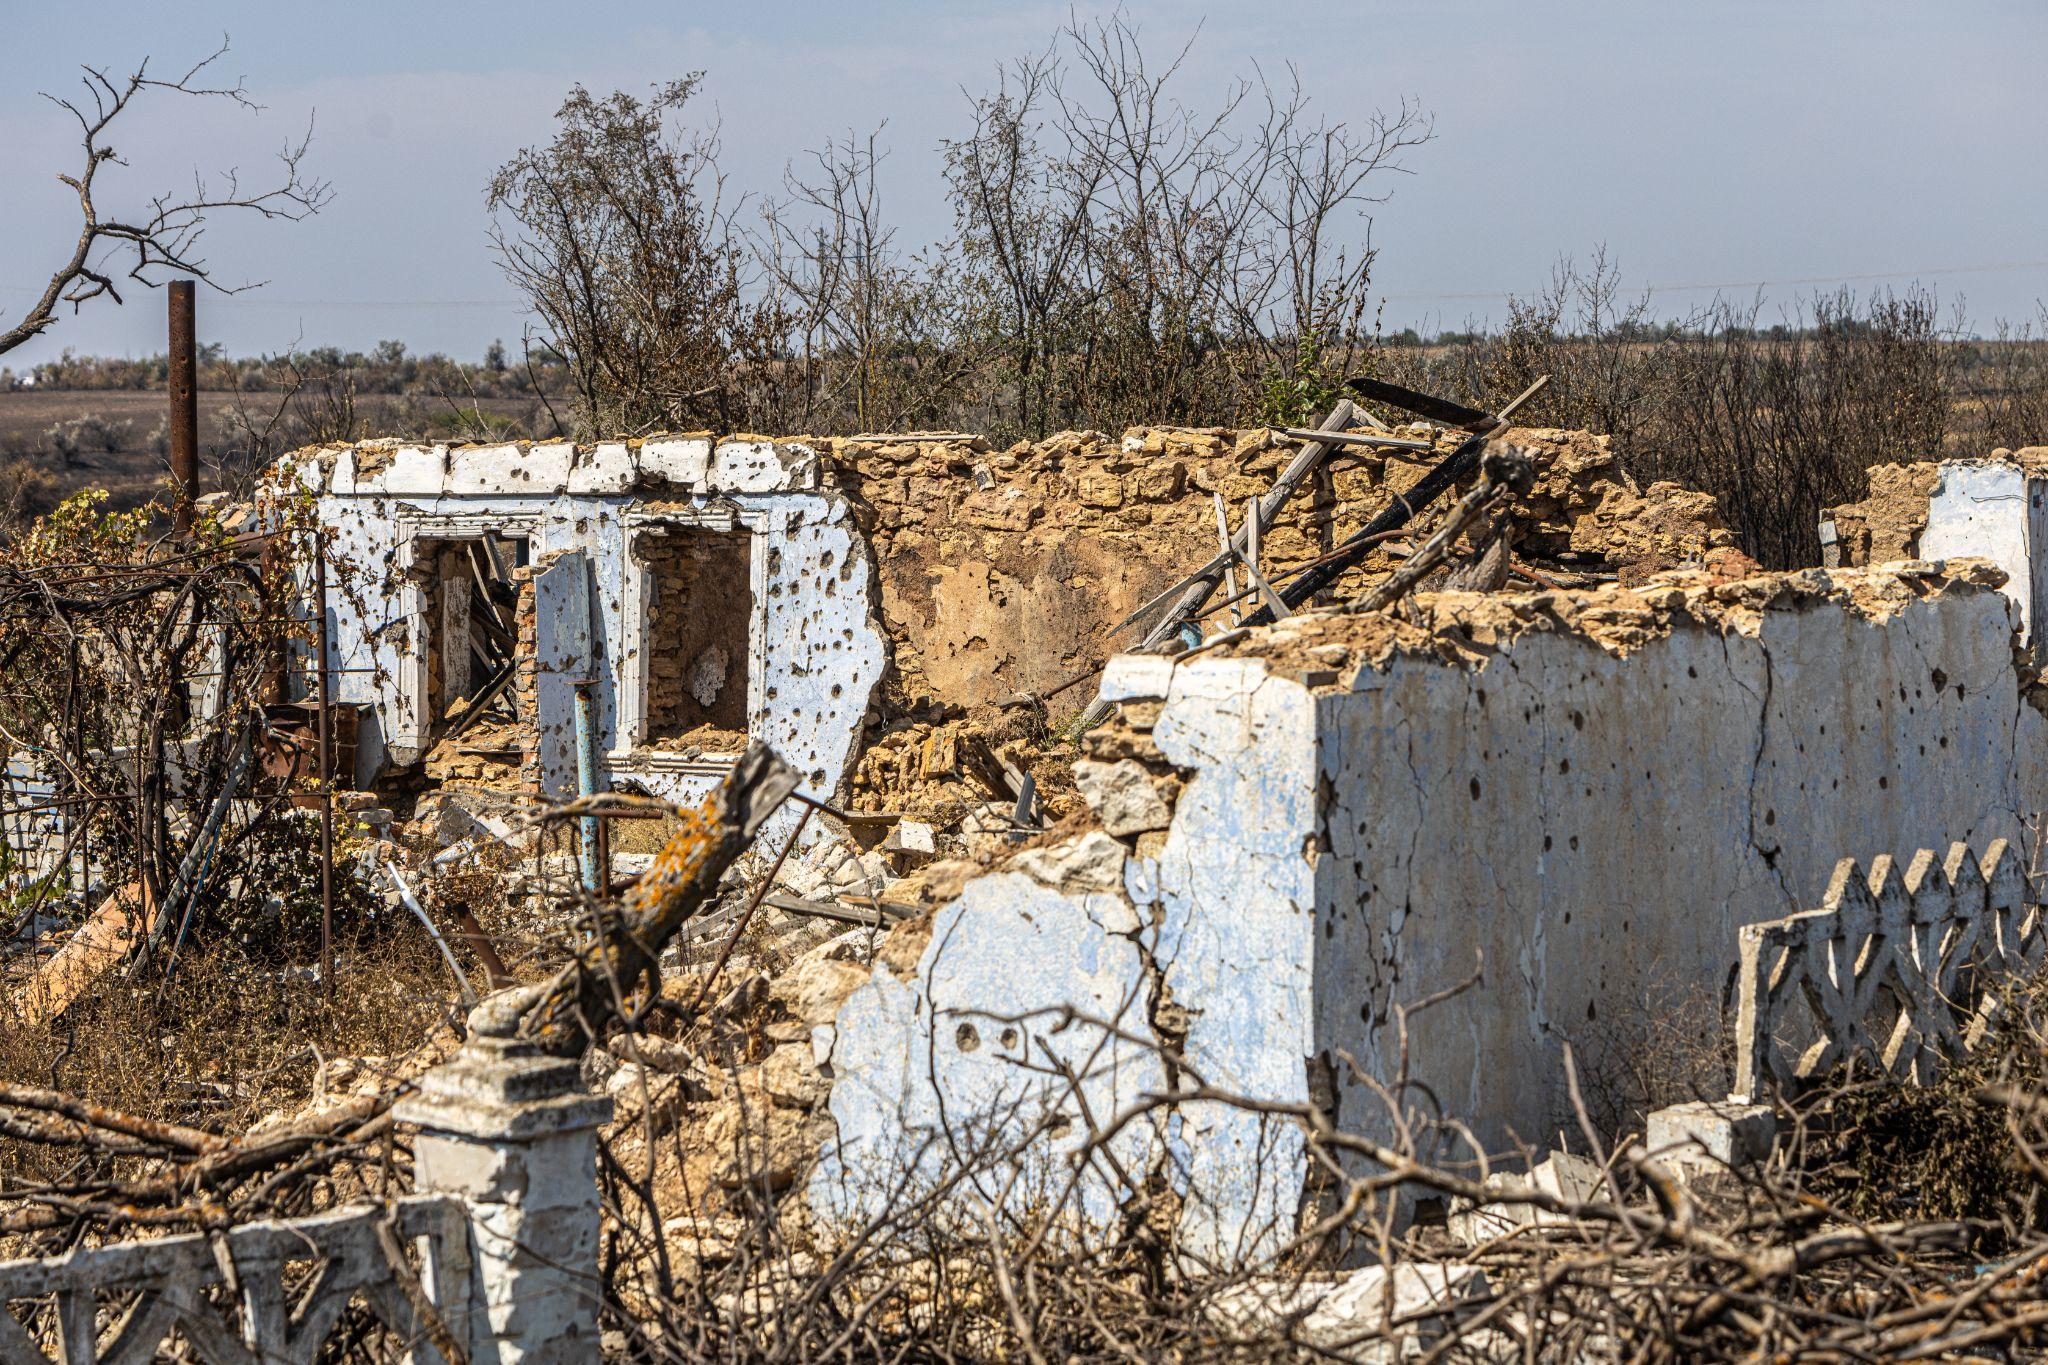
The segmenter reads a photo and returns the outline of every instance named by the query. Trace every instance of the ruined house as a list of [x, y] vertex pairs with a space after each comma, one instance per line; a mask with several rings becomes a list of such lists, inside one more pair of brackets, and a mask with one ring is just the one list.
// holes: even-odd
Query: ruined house
[[[1135, 429], [1119, 438], [1081, 432], [998, 451], [976, 436], [924, 434], [819, 441], [671, 438], [583, 447], [365, 445], [300, 453], [287, 467], [332, 527], [347, 581], [329, 607], [341, 696], [362, 708], [359, 782], [464, 801], [575, 790], [576, 690], [585, 687], [604, 786], [691, 800], [756, 736], [792, 758], [817, 794], [851, 812], [861, 848], [912, 822], [939, 837], [866, 865], [900, 881], [886, 945], [835, 954], [831, 990], [803, 1002], [799, 1066], [821, 1081], [790, 1141], [810, 1147], [807, 1198], [823, 1219], [854, 1219], [904, 1172], [941, 1164], [964, 1132], [1042, 1124], [1043, 1178], [1055, 1179], [1105, 1115], [1167, 1085], [1156, 1041], [1218, 1086], [1278, 1103], [1321, 1105], [1352, 1132], [1387, 1132], [1386, 1087], [1409, 1075], [1490, 1150], [1545, 1141], [1564, 1115], [1559, 1049], [1592, 1066], [1660, 1017], [1712, 1035], [1728, 1006], [1738, 929], [1813, 898], [1840, 856], [2019, 836], [2042, 800], [2040, 716], [2017, 658], [2042, 582], [2039, 473], [2017, 458], [1880, 475], [1871, 505], [1832, 512], [1834, 566], [1763, 575], [1739, 553], [1704, 494], [1627, 481], [1602, 437], [1525, 430], [1538, 481], [1510, 519], [1515, 568], [1496, 592], [1425, 591], [1385, 613], [1308, 610], [1189, 657], [1113, 655], [1118, 622], [1216, 549], [1219, 520], [1267, 488], [1289, 445], [1274, 433]], [[1106, 1223], [1146, 1181], [1176, 1190], [1179, 1244], [1207, 1262], [1271, 1250], [1312, 1196], [1290, 1123], [1192, 1101], [1130, 1125], [1083, 1175], [1083, 1207]], [[1312, 562], [1415, 481], [1423, 461], [1375, 451], [1334, 461], [1265, 533], [1262, 557], [1273, 578]], [[1430, 529], [1426, 517], [1331, 596], [1384, 573]], [[1112, 719], [1068, 745], [1055, 730], [1099, 694]], [[1065, 1082], [1028, 1061], [1064, 1057]]]
[[[588, 682], [606, 778], [677, 800], [699, 795], [751, 734], [790, 757], [820, 791], [878, 811], [959, 770], [948, 743], [910, 753], [951, 721], [979, 720], [1007, 698], [1069, 690], [1047, 719], [1078, 712], [1091, 693], [1073, 690], [1117, 645], [1110, 627], [1215, 549], [1217, 500], [1237, 520], [1292, 448], [1272, 431], [1134, 429], [1119, 439], [1088, 431], [995, 451], [980, 437], [943, 433], [785, 441], [680, 437], [594, 445], [419, 446], [379, 441], [288, 456], [283, 476], [314, 497], [340, 581], [328, 606], [337, 698], [362, 709], [356, 780], [367, 787], [400, 773], [440, 785], [573, 792], [573, 689]], [[1660, 484], [1645, 494], [1622, 476], [1604, 437], [1525, 431], [1542, 476], [1513, 529], [1523, 554], [1567, 572], [1576, 564], [1629, 578], [1731, 545], [1706, 497]], [[1262, 559], [1280, 576], [1324, 553], [1421, 476], [1422, 457], [1364, 452], [1337, 460], [1263, 535]]]

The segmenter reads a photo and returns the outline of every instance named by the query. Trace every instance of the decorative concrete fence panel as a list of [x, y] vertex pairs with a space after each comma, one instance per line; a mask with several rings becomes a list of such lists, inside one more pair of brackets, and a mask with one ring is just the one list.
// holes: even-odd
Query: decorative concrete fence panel
[[23, 1300], [55, 1306], [49, 1332], [62, 1365], [135, 1365], [158, 1358], [175, 1332], [193, 1356], [212, 1365], [308, 1365], [318, 1358], [351, 1301], [359, 1301], [421, 1361], [435, 1365], [462, 1360], [461, 1335], [470, 1279], [468, 1216], [460, 1200], [439, 1195], [403, 1199], [392, 1209], [352, 1209], [298, 1220], [246, 1224], [216, 1236], [194, 1234], [75, 1250], [63, 1256], [0, 1264], [0, 1361], [7, 1365], [51, 1365], [52, 1361], [16, 1314]]
[[1945, 859], [1923, 849], [1903, 869], [1887, 854], [1872, 861], [1867, 874], [1854, 858], [1838, 863], [1820, 908], [1741, 928], [1735, 1096], [1754, 1098], [1771, 1086], [1794, 1092], [1845, 1064], [1873, 1067], [1899, 1080], [1925, 1084], [1981, 1038], [1995, 1017], [2005, 984], [2041, 964], [2048, 950], [2043, 921], [2016, 849], [2000, 838], [1978, 859], [1965, 844], [1953, 844]]
[[[81, 1249], [60, 1257], [0, 1262], [0, 1365], [141, 1365], [161, 1355], [174, 1334], [206, 1365], [312, 1365], [353, 1300], [389, 1329], [408, 1358], [423, 1365], [593, 1365], [600, 1358], [598, 1250], [600, 1218], [596, 1131], [611, 1116], [611, 1100], [582, 1093], [578, 1061], [548, 1056], [510, 1036], [518, 1002], [500, 996], [471, 1014], [472, 1036], [453, 1059], [425, 1075], [394, 1116], [420, 1128], [414, 1143], [416, 1195], [385, 1207], [350, 1208], [308, 1218], [245, 1224], [216, 1235], [194, 1234]], [[37, 1343], [39, 1335], [55, 1343], [54, 1356]]]

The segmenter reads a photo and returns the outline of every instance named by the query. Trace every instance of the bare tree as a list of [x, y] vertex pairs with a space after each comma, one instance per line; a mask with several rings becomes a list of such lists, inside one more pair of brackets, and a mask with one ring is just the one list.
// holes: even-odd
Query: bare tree
[[747, 420], [745, 369], [772, 359], [783, 330], [773, 303], [757, 303], [747, 296], [749, 258], [723, 199], [716, 127], [688, 133], [675, 124], [702, 77], [695, 74], [661, 85], [645, 100], [619, 91], [601, 99], [577, 85], [558, 111], [556, 137], [546, 146], [525, 148], [500, 168], [487, 188], [494, 243], [503, 269], [539, 317], [544, 344], [567, 360], [578, 401], [578, 422], [587, 435], [611, 435], [690, 425], [733, 427]]
[[1002, 336], [1013, 373], [1015, 427], [1039, 435], [1051, 427], [1055, 360], [1076, 353], [1076, 325], [1094, 290], [1087, 273], [1090, 214], [1101, 169], [1065, 160], [1040, 141], [1040, 122], [1057, 102], [1061, 69], [1054, 51], [1017, 61], [1000, 74], [996, 90], [975, 100], [969, 136], [943, 144], [964, 264], [988, 299], [990, 320]]
[[206, 222], [216, 211], [245, 210], [265, 218], [297, 221], [318, 212], [332, 197], [329, 183], [307, 176], [302, 167], [312, 132], [281, 150], [282, 180], [266, 189], [246, 190], [234, 168], [223, 173], [216, 187], [197, 177], [189, 191], [160, 193], [134, 218], [105, 213], [99, 180], [106, 166], [127, 164], [107, 139], [114, 122], [144, 94], [156, 92], [226, 100], [252, 112], [258, 109], [239, 80], [231, 86], [206, 85], [207, 73], [229, 51], [225, 38], [220, 48], [173, 80], [151, 78], [147, 58], [125, 77], [110, 76], [110, 68], [83, 67], [86, 95], [75, 100], [44, 94], [77, 121], [81, 131], [82, 163], [78, 172], [57, 177], [77, 194], [81, 223], [70, 257], [57, 269], [22, 319], [0, 332], [0, 355], [25, 343], [55, 324], [59, 305], [71, 304], [73, 311], [102, 294], [122, 304], [119, 278], [154, 287], [169, 273], [193, 276], [228, 294], [250, 286], [220, 285], [198, 251]]
[[850, 132], [809, 153], [806, 169], [785, 171], [783, 198], [765, 202], [758, 250], [766, 276], [787, 301], [784, 309], [802, 388], [786, 400], [783, 426], [810, 432], [848, 416], [857, 430], [888, 430], [903, 425], [944, 425], [988, 355], [968, 320], [968, 298], [942, 263], [956, 254], [950, 242], [908, 256], [897, 245], [897, 230], [884, 213], [879, 167], [886, 158], [878, 130], [863, 136]]
[[1007, 335], [1016, 428], [1035, 436], [1062, 422], [1225, 421], [1255, 415], [1258, 375], [1293, 370], [1306, 352], [1333, 346], [1346, 361], [1362, 343], [1371, 253], [1365, 208], [1383, 198], [1379, 178], [1432, 133], [1427, 119], [1408, 101], [1357, 126], [1314, 119], [1298, 80], [1277, 91], [1258, 70], [1225, 86], [1214, 103], [1196, 108], [1178, 98], [1193, 40], [1159, 66], [1148, 59], [1137, 28], [1120, 14], [1091, 24], [1069, 23], [1047, 52], [1004, 69], [995, 91], [976, 100], [970, 135], [945, 145], [963, 268], [990, 302], [986, 316]]

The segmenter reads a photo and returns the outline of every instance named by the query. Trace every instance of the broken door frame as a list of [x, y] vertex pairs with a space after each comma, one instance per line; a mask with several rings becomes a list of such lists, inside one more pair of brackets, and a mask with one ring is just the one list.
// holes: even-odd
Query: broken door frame
[[653, 577], [634, 549], [635, 536], [652, 529], [673, 528], [749, 534], [748, 576], [751, 605], [747, 627], [746, 682], [746, 728], [751, 734], [763, 710], [767, 617], [766, 584], [767, 549], [779, 515], [776, 509], [720, 502], [701, 507], [669, 505], [631, 509], [622, 515], [624, 591], [622, 595], [621, 636], [626, 645], [619, 666], [615, 739], [607, 758], [612, 767], [625, 771], [721, 775], [740, 757], [738, 753], [687, 758], [647, 748], [648, 657]]
[[527, 539], [529, 561], [538, 550], [545, 513], [540, 509], [503, 510], [433, 513], [404, 508], [394, 518], [399, 536], [394, 565], [398, 583], [397, 608], [406, 627], [404, 642], [398, 652], [396, 725], [384, 744], [394, 763], [404, 766], [419, 762], [427, 753], [430, 721], [428, 641], [432, 624], [426, 620], [426, 598], [418, 578], [419, 550], [423, 543], [476, 540], [489, 536]]

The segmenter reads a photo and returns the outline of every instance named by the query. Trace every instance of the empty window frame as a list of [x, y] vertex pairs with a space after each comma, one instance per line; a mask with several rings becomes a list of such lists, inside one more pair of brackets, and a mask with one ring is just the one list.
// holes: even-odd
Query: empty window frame
[[752, 579], [753, 535], [742, 527], [729, 530], [657, 523], [635, 536], [635, 552], [644, 570], [647, 589], [643, 651], [645, 741], [650, 744], [685, 742], [716, 750], [740, 746], [747, 730], [754, 605]]

